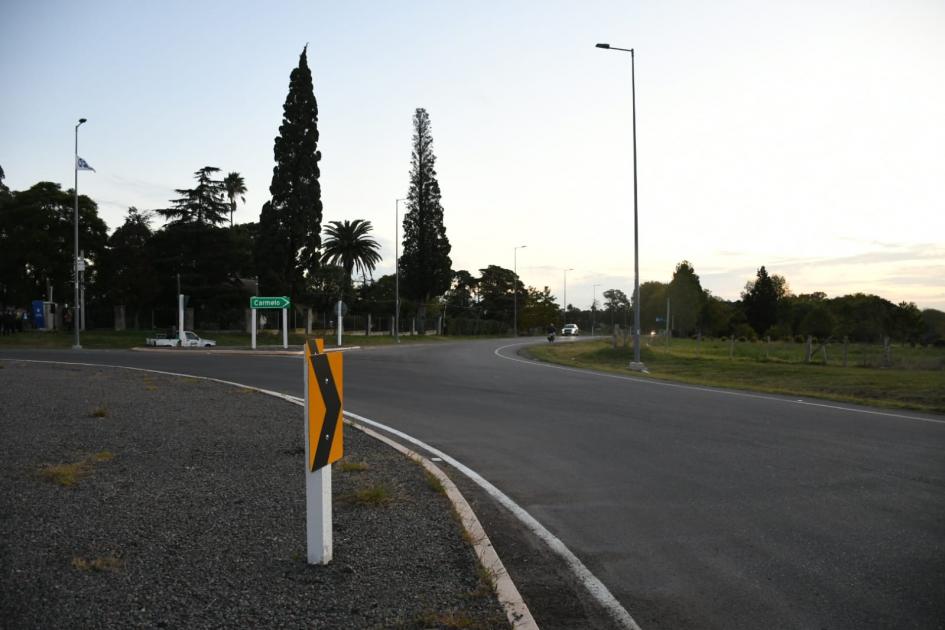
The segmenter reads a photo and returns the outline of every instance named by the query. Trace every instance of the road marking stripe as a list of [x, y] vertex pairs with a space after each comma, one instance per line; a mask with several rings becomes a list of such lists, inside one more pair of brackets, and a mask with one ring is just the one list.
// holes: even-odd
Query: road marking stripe
[[504, 345], [494, 350], [494, 354], [503, 359], [538, 367], [556, 369], [585, 375], [630, 381], [643, 384], [693, 390], [723, 395], [773, 401], [858, 413], [945, 425], [945, 420], [941, 420], [891, 412], [855, 408], [838, 405], [800, 400], [790, 400], [776, 396], [743, 392], [738, 392], [721, 389], [628, 376], [600, 372], [589, 369], [575, 368], [504, 355], [500, 351], [511, 347], [537, 344], [533, 341]]
[[492, 484], [474, 471], [447, 454], [405, 433], [359, 415], [346, 411], [345, 415], [358, 421], [381, 429], [419, 446], [450, 464], [479, 486], [514, 515], [527, 527], [530, 532], [544, 542], [557, 554], [564, 559], [572, 572], [593, 598], [601, 604], [621, 627], [631, 630], [641, 630], [626, 610], [599, 579], [590, 572], [586, 567], [567, 547], [564, 543], [550, 532], [525, 510]]

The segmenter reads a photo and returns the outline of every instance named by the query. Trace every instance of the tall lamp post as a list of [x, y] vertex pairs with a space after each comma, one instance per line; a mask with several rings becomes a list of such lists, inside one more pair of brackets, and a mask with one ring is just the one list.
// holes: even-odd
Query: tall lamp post
[[400, 343], [399, 336], [399, 318], [400, 310], [399, 287], [399, 202], [408, 200], [405, 198], [395, 199], [395, 315], [394, 319], [395, 325], [395, 339], [396, 343]]
[[633, 298], [634, 324], [633, 336], [634, 342], [634, 359], [629, 368], [636, 370], [644, 371], [645, 367], [641, 361], [640, 355], [641, 351], [640, 344], [640, 309], [639, 270], [638, 219], [637, 168], [636, 131], [635, 104], [635, 76], [634, 49], [628, 49], [613, 47], [606, 43], [599, 43], [595, 46], [602, 49], [629, 52], [631, 57], [632, 118], [633, 156], [634, 225], [634, 294]]
[[596, 290], [601, 284], [594, 284], [592, 289], [593, 293], [591, 309], [592, 319], [591, 334], [593, 337], [595, 330], [595, 314], [596, 294]]
[[77, 150], [78, 142], [78, 128], [88, 120], [81, 117], [75, 127], [75, 144], [74, 167], [75, 182], [74, 189], [74, 304], [73, 325], [75, 333], [73, 349], [81, 349], [80, 336], [80, 314], [84, 315], [80, 310], [79, 304], [80, 300], [79, 255], [79, 231], [78, 226], [79, 222], [78, 205], [78, 154]]
[[565, 268], [564, 271], [563, 296], [563, 311], [565, 320], [563, 324], [567, 323], [566, 318], [567, 320], [567, 272], [575, 270], [572, 268]]
[[517, 286], [518, 282], [517, 267], [517, 249], [526, 248], [528, 245], [514, 246], [513, 253], [513, 270], [514, 274], [513, 297], [513, 335], [516, 336], [518, 331], [517, 324]]

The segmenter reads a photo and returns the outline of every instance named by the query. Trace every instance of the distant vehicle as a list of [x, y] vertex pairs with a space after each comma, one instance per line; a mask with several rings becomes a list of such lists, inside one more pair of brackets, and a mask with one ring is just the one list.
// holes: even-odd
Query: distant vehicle
[[563, 327], [561, 332], [562, 336], [575, 336], [579, 335], [579, 327], [575, 324], [567, 324]]
[[191, 331], [184, 331], [184, 339], [182, 345], [185, 347], [211, 347], [216, 346], [216, 341], [208, 339], [203, 339]]
[[216, 341], [208, 339], [201, 338], [192, 331], [184, 331], [184, 338], [183, 343], [176, 337], [164, 334], [155, 335], [155, 337], [146, 339], [146, 345], [154, 347], [177, 347], [182, 345], [184, 347], [212, 347], [216, 345]]

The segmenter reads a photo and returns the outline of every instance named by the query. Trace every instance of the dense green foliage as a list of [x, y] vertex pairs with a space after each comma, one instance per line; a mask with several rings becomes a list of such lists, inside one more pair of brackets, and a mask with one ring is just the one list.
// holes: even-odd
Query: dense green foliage
[[443, 221], [443, 209], [440, 202], [441, 194], [436, 174], [429, 115], [423, 108], [417, 108], [413, 121], [414, 129], [410, 182], [407, 198], [407, 210], [403, 220], [403, 252], [400, 260], [401, 286], [405, 295], [418, 304], [418, 318], [422, 323], [425, 319], [426, 310], [432, 299], [440, 296], [449, 289], [452, 278], [450, 252], [451, 248]]
[[322, 157], [318, 149], [319, 132], [317, 126], [318, 110], [313, 88], [312, 76], [307, 63], [307, 45], [301, 53], [298, 66], [291, 72], [288, 92], [283, 108], [283, 120], [274, 143], [274, 155], [275, 165], [270, 186], [271, 200], [263, 207], [259, 225], [259, 242], [256, 250], [261, 290], [270, 295], [286, 294], [295, 302], [305, 293], [305, 276], [317, 269], [319, 258], [322, 206], [318, 163]]
[[[26, 191], [0, 193], [0, 297], [4, 305], [28, 306], [30, 301], [49, 297], [49, 287], [53, 292], [53, 298], [60, 303], [73, 303], [74, 237], [74, 190], [63, 191], [58, 183], [40, 182]], [[79, 217], [79, 244], [91, 266], [86, 274], [86, 283], [96, 283], [96, 265], [101, 259], [107, 240], [107, 226], [98, 216], [96, 203], [84, 195], [78, 197]]]

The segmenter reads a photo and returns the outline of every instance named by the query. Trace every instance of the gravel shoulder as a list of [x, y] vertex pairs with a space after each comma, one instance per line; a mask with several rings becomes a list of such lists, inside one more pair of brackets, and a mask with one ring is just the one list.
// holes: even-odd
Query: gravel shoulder
[[429, 483], [422, 469], [386, 445], [346, 427], [344, 459], [334, 465], [334, 561], [327, 566], [309, 566], [305, 560], [305, 511], [301, 413], [299, 407], [264, 395], [206, 381], [103, 368], [40, 365], [0, 360], [0, 571], [0, 628], [220, 627], [339, 628], [504, 628], [510, 627], [445, 496]]

